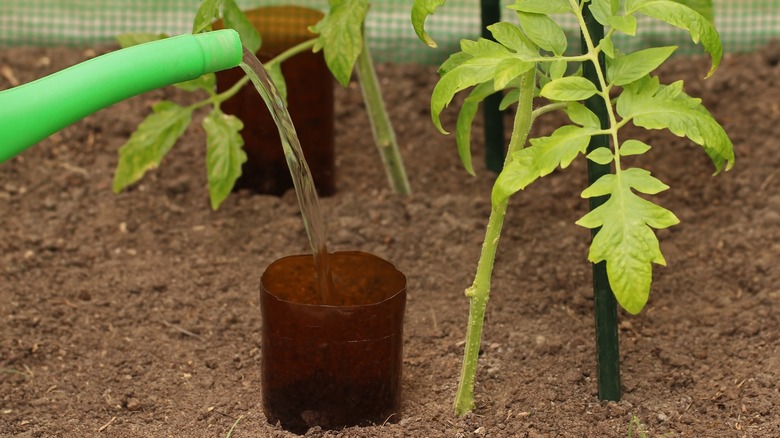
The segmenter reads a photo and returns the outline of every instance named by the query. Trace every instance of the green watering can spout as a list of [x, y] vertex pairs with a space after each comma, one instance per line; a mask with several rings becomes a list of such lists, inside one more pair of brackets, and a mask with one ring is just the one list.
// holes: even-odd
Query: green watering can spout
[[183, 35], [134, 46], [97, 57], [35, 81], [4, 91], [0, 92], [0, 163], [4, 162], [57, 131], [101, 109], [128, 98], [158, 88], [194, 79], [202, 75], [238, 66], [242, 59], [242, 45], [237, 33], [229, 29], [192, 35]]

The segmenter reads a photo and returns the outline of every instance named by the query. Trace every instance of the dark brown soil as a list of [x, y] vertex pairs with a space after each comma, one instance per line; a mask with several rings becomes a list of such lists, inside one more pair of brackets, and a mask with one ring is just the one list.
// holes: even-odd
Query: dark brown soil
[[[573, 224], [587, 209], [579, 194], [586, 182], [583, 160], [546, 178], [513, 199], [498, 257], [478, 376], [476, 412], [456, 419], [450, 410], [460, 367], [468, 304], [462, 292], [472, 281], [488, 214], [492, 175], [484, 170], [472, 179], [459, 166], [453, 138], [437, 134], [429, 119], [428, 98], [436, 78], [431, 67], [380, 65], [379, 72], [415, 193], [406, 199], [389, 193], [356, 84], [336, 91], [338, 195], [322, 200], [333, 249], [370, 251], [395, 263], [408, 277], [403, 386], [403, 417], [399, 423], [333, 432], [309, 430], [310, 437], [626, 437], [631, 415], [638, 416], [651, 436], [732, 437], [780, 437], [780, 269], [780, 86], [777, 43], [755, 54], [726, 57], [715, 77], [703, 82], [707, 59], [676, 59], [662, 72], [665, 79], [685, 78], [689, 94], [701, 96], [735, 142], [738, 161], [733, 171], [716, 177], [706, 155], [697, 147], [666, 133], [640, 134], [654, 147], [643, 164], [673, 188], [658, 199], [681, 218], [682, 224], [659, 234], [669, 267], [657, 267], [650, 304], [638, 317], [620, 313], [623, 401], [611, 404], [597, 401], [590, 264], [586, 260], [589, 232]], [[216, 213], [209, 209], [205, 184], [204, 133], [198, 126], [190, 130], [160, 167], [127, 192], [114, 196], [110, 187], [118, 149], [156, 100], [181, 97], [181, 92], [168, 88], [120, 103], [60, 132], [0, 168], [0, 436], [225, 437], [236, 422], [232, 437], [283, 437], [289, 434], [267, 423], [261, 407], [259, 279], [265, 267], [276, 258], [308, 250], [295, 197], [252, 196], [244, 192], [231, 196]], [[10, 87], [9, 71], [23, 83], [85, 59], [91, 53], [70, 49], [0, 49], [1, 89]], [[560, 121], [553, 116], [537, 123], [536, 133], [548, 132]], [[454, 111], [447, 112], [446, 126], [454, 128]]]

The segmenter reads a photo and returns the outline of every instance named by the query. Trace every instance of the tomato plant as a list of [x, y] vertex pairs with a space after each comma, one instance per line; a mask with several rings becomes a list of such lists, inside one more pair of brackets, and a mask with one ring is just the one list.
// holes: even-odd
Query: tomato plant
[[[439, 116], [458, 92], [471, 88], [457, 118], [456, 135], [459, 155], [466, 170], [473, 174], [469, 141], [471, 124], [480, 101], [496, 91], [506, 91], [502, 106], [516, 105], [513, 129], [504, 166], [492, 189], [492, 208], [474, 281], [465, 291], [470, 303], [467, 337], [455, 410], [459, 415], [474, 409], [473, 392], [479, 348], [495, 255], [510, 196], [559, 168], [565, 168], [580, 156], [612, 170], [582, 190], [582, 198], [601, 198], [605, 201], [575, 223], [595, 231], [587, 258], [593, 263], [605, 263], [609, 284], [619, 305], [631, 314], [637, 314], [646, 306], [651, 286], [653, 264], [666, 265], [654, 229], [668, 228], [680, 222], [673, 213], [649, 199], [670, 187], [643, 168], [628, 166], [623, 158], [645, 154], [652, 146], [624, 135], [621, 129], [630, 124], [650, 130], [666, 129], [701, 146], [711, 159], [717, 172], [730, 169], [734, 162], [733, 146], [725, 131], [699, 100], [684, 93], [682, 80], [665, 85], [651, 73], [674, 53], [676, 47], [655, 47], [624, 54], [612, 43], [616, 32], [635, 36], [640, 14], [688, 31], [694, 43], [700, 43], [713, 60], [707, 77], [716, 70], [723, 54], [719, 36], [711, 21], [711, 0], [582, 0], [518, 0], [508, 7], [516, 12], [519, 26], [504, 21], [487, 27], [497, 42], [482, 39], [461, 41], [461, 50], [448, 58], [439, 69], [441, 77], [431, 96], [432, 123], [446, 135]], [[552, 111], [564, 111], [571, 123], [544, 137], [527, 139], [534, 119]], [[425, 20], [446, 0], [415, 0], [411, 18], [418, 36], [429, 45], [436, 45], [424, 28]], [[555, 19], [561, 13], [575, 18], [584, 41], [582, 54], [569, 56], [566, 34]], [[586, 10], [605, 30], [603, 37], [596, 39], [586, 23]], [[606, 109], [603, 120], [592, 111], [594, 101]], [[605, 147], [588, 148], [594, 138], [607, 139]], [[583, 76], [583, 69], [591, 69], [595, 81]]]
[[[246, 76], [229, 89], [217, 95], [215, 74], [208, 74], [194, 80], [176, 86], [187, 91], [205, 91], [209, 97], [186, 107], [169, 101], [160, 102], [153, 106], [153, 112], [141, 124], [121, 148], [113, 185], [114, 191], [118, 192], [140, 180], [147, 171], [156, 168], [190, 124], [194, 110], [211, 105], [211, 111], [203, 120], [202, 124], [207, 136], [207, 158], [206, 163], [211, 206], [215, 210], [230, 193], [241, 172], [241, 166], [247, 159], [240, 134], [243, 124], [237, 117], [223, 113], [220, 104], [234, 95], [250, 81]], [[375, 139], [392, 189], [397, 193], [410, 194], [410, 188], [391, 124], [383, 103], [381, 93], [365, 39], [363, 26], [368, 7], [368, 0], [334, 0], [322, 20], [310, 28], [313, 37], [291, 48], [265, 63], [265, 68], [284, 97], [286, 89], [281, 69], [282, 62], [306, 50], [323, 51], [326, 64], [337, 81], [344, 86], [348, 85], [353, 70], [356, 66]], [[236, 29], [244, 45], [254, 53], [261, 47], [262, 38], [233, 0], [204, 0], [197, 11], [193, 25], [193, 33], [209, 31], [213, 21], [221, 15], [226, 27]], [[166, 37], [166, 34], [122, 34], [117, 38], [123, 47]]]

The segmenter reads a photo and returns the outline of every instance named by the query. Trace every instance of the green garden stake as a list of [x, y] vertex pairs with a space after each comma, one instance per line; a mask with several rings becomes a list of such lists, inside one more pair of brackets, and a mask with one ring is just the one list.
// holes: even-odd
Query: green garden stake
[[[504, 146], [505, 142], [504, 131], [503, 113], [499, 108], [503, 95], [500, 91], [485, 98], [483, 106], [485, 149], [485, 160], [487, 169], [494, 172], [498, 173], [502, 170], [504, 161]], [[481, 7], [482, 37], [495, 41], [487, 26], [499, 22], [501, 19], [500, 9], [501, 5], [498, 0], [481, 0]]]
[[242, 46], [238, 33], [229, 29], [195, 35], [186, 34], [138, 45], [106, 54], [89, 60], [32, 82], [0, 92], [0, 163], [4, 162], [57, 131], [101, 109], [128, 98], [151, 90], [194, 79], [204, 74], [238, 66], [242, 59]]
[[[598, 386], [598, 395], [600, 400], [619, 401], [621, 396], [619, 350], [617, 319], [617, 302], [609, 284], [606, 267], [606, 261], [593, 264], [593, 280], [595, 309]], [[595, 95], [585, 101], [585, 106], [597, 115], [603, 128], [609, 128], [609, 119], [604, 101], [599, 95]], [[594, 19], [587, 3], [583, 10], [583, 17], [593, 40], [600, 41], [604, 35], [604, 27]], [[610, 164], [602, 165], [588, 159], [587, 164], [589, 185], [610, 172]], [[600, 88], [595, 66], [589, 61], [583, 64], [583, 76]], [[588, 153], [599, 147], [609, 147], [609, 137], [605, 135], [592, 136], [588, 148]], [[589, 198], [589, 210], [594, 210], [607, 200], [607, 196]], [[581, 42], [582, 53], [588, 52], [584, 38]], [[600, 52], [600, 65], [605, 66], [604, 54]], [[591, 229], [591, 233], [594, 237], [599, 229]]]

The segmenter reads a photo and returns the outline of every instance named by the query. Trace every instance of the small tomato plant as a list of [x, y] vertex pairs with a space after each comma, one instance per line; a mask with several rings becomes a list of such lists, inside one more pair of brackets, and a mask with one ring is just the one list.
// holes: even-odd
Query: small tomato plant
[[[211, 207], [216, 210], [230, 193], [241, 172], [241, 166], [247, 160], [240, 132], [244, 124], [237, 117], [223, 113], [219, 105], [236, 94], [250, 80], [245, 76], [228, 90], [217, 94], [215, 74], [211, 73], [175, 86], [189, 92], [205, 91], [209, 97], [188, 106], [182, 106], [170, 101], [162, 101], [152, 107], [152, 112], [139, 126], [119, 151], [119, 159], [112, 188], [117, 193], [141, 179], [148, 170], [156, 168], [191, 123], [195, 109], [211, 105], [211, 110], [202, 122], [207, 138], [207, 156], [206, 163]], [[392, 188], [397, 193], [410, 194], [410, 188], [391, 125], [384, 105], [373, 65], [364, 36], [363, 25], [368, 8], [368, 0], [333, 0], [326, 15], [311, 28], [312, 38], [291, 48], [264, 64], [281, 96], [286, 99], [286, 88], [281, 69], [282, 62], [306, 50], [323, 51], [326, 64], [338, 82], [344, 87], [348, 84], [353, 70], [356, 66], [376, 142]], [[226, 27], [237, 31], [245, 47], [255, 53], [262, 45], [262, 38], [233, 0], [204, 0], [196, 13], [192, 34], [211, 30], [212, 22], [221, 16]], [[167, 37], [163, 34], [136, 33], [120, 35], [116, 39], [124, 47]]]
[[[716, 173], [731, 168], [734, 161], [733, 145], [725, 132], [699, 100], [684, 93], [682, 80], [665, 85], [651, 73], [673, 54], [677, 47], [657, 47], [624, 54], [611, 43], [616, 32], [635, 36], [638, 15], [651, 17], [688, 31], [693, 41], [702, 45], [713, 61], [707, 77], [715, 71], [723, 55], [720, 38], [709, 18], [713, 3], [705, 0], [582, 0], [518, 0], [508, 7], [517, 13], [519, 26], [502, 21], [488, 27], [496, 41], [484, 39], [461, 41], [461, 49], [442, 64], [439, 71], [441, 77], [431, 96], [432, 123], [445, 135], [439, 116], [459, 91], [473, 88], [460, 109], [456, 129], [458, 151], [464, 167], [473, 174], [469, 141], [470, 127], [480, 101], [496, 91], [507, 91], [502, 106], [517, 105], [515, 117], [504, 168], [492, 188], [492, 208], [474, 282], [465, 292], [470, 301], [469, 321], [460, 382], [455, 402], [455, 413], [461, 415], [474, 408], [473, 392], [478, 354], [496, 249], [509, 198], [538, 179], [567, 166], [582, 154], [591, 161], [611, 168], [611, 172], [599, 178], [582, 192], [582, 198], [606, 197], [606, 201], [575, 223], [596, 231], [587, 258], [594, 263], [605, 262], [609, 283], [620, 306], [633, 315], [641, 312], [648, 299], [652, 277], [652, 264], [666, 264], [653, 229], [667, 228], [680, 222], [672, 212], [647, 199], [669, 187], [643, 168], [626, 166], [622, 158], [644, 154], [652, 147], [639, 140], [625, 137], [621, 129], [629, 123], [649, 130], [666, 129], [701, 146], [714, 163]], [[572, 123], [558, 128], [549, 136], [527, 140], [533, 119], [555, 110], [564, 111]], [[573, 15], [579, 25], [584, 46], [582, 55], [566, 55], [567, 38], [553, 17], [559, 14]], [[424, 21], [446, 0], [415, 0], [411, 18], [418, 36], [429, 45], [436, 45], [424, 30]], [[595, 41], [584, 19], [585, 8], [606, 30], [603, 38]], [[603, 121], [589, 108], [594, 100], [607, 110]], [[609, 146], [587, 149], [593, 137], [607, 138]], [[595, 70], [595, 82], [582, 77], [583, 68]], [[543, 105], [534, 108], [535, 98], [545, 98]], [[568, 75], [571, 67], [583, 67]]]

